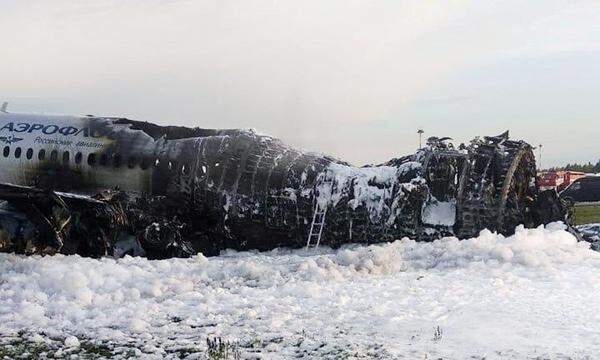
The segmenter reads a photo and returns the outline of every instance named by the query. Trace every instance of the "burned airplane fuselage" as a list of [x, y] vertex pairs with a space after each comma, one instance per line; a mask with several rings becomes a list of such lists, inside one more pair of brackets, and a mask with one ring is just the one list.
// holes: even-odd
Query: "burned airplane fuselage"
[[118, 118], [80, 117], [46, 117], [0, 113], [1, 173], [0, 189], [0, 250], [28, 253], [77, 253], [94, 256], [111, 254], [115, 243], [126, 237], [134, 237], [149, 257], [185, 256], [199, 252], [215, 254], [226, 248], [267, 250], [277, 247], [300, 247], [317, 243], [335, 247], [348, 242], [372, 243], [407, 237], [429, 241], [449, 234], [469, 238], [485, 228], [510, 234], [519, 223], [528, 226], [565, 218], [562, 209], [545, 213], [538, 210], [558, 201], [553, 195], [539, 196], [535, 183], [535, 162], [531, 146], [524, 142], [508, 140], [507, 135], [477, 139], [457, 150], [444, 139], [430, 139], [428, 146], [412, 155], [395, 159], [379, 166], [355, 167], [334, 158], [290, 148], [277, 139], [246, 130], [212, 130], [196, 128], [168, 127]]

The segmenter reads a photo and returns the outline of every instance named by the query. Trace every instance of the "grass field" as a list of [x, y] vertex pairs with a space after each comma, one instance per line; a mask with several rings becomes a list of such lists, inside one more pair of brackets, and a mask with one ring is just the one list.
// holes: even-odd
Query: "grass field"
[[600, 205], [585, 205], [577, 204], [574, 209], [574, 221], [576, 225], [579, 225], [593, 223], [600, 223]]

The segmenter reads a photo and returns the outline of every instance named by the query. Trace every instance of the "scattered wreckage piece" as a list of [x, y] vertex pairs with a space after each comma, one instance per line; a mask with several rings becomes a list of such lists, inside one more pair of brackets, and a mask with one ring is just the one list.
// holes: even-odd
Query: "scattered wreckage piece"
[[[354, 167], [342, 161], [320, 154], [303, 152], [285, 145], [281, 141], [246, 130], [213, 130], [166, 127], [124, 119], [90, 118], [85, 121], [92, 124], [89, 133], [102, 133], [95, 139], [107, 139], [100, 153], [91, 155], [100, 160], [86, 177], [55, 161], [44, 163], [36, 171], [35, 188], [0, 184], [0, 250], [29, 254], [77, 254], [88, 256], [122, 255], [128, 251], [116, 250], [117, 244], [133, 240], [142, 251], [133, 252], [152, 258], [185, 257], [201, 252], [207, 255], [214, 255], [225, 249], [248, 250], [268, 250], [278, 247], [304, 247], [315, 224], [315, 212], [325, 212], [320, 221], [319, 243], [334, 247], [350, 242], [370, 244], [407, 237], [427, 242], [444, 236], [473, 237], [485, 228], [509, 235], [519, 223], [531, 227], [559, 220], [568, 221], [566, 209], [554, 192], [539, 192], [535, 184], [535, 160], [531, 146], [525, 142], [509, 140], [508, 133], [492, 137], [476, 138], [467, 146], [454, 147], [447, 138], [430, 138], [426, 146], [412, 155], [394, 159], [377, 166]], [[132, 157], [143, 165], [133, 178], [144, 180], [144, 187], [102, 192], [94, 196], [73, 195], [97, 190], [113, 179], [105, 173], [110, 170], [115, 177], [135, 170]], [[49, 179], [48, 174], [68, 174], [68, 186]], [[119, 167], [123, 154], [131, 153], [128, 167]], [[101, 168], [112, 162], [115, 168]], [[59, 192], [42, 188], [67, 191]]]
[[126, 216], [119, 202], [108, 198], [97, 199], [70, 194], [13, 185], [0, 184], [0, 251], [20, 253], [30, 255], [37, 254], [44, 255], [60, 253], [96, 257], [112, 255], [114, 244], [127, 224]]
[[576, 227], [579, 232], [585, 241], [591, 243], [591, 248], [597, 251], [600, 251], [600, 224], [596, 223], [591, 223], [593, 224], [580, 225]]

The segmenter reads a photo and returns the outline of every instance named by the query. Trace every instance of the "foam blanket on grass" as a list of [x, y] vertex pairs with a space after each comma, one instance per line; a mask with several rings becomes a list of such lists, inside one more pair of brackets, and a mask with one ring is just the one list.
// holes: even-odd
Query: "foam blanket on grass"
[[142, 258], [104, 259], [97, 260], [71, 256], [31, 257], [0, 254], [0, 354], [48, 357], [88, 355], [92, 357], [205, 358], [216, 348], [207, 345], [207, 339], [222, 339], [221, 353], [234, 358], [426, 358], [442, 357], [446, 359], [551, 357], [594, 358], [600, 351], [600, 254], [589, 249], [589, 244], [577, 241], [557, 223], [535, 229], [518, 228], [514, 236], [506, 237], [485, 231], [476, 238], [460, 241], [452, 237], [425, 244], [403, 239], [392, 243], [313, 251], [279, 249], [266, 253], [228, 252], [218, 257], [150, 261]]

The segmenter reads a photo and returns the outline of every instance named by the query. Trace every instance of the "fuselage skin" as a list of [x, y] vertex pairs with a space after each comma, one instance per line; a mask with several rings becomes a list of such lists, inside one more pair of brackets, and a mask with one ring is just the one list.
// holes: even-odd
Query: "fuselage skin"
[[112, 125], [113, 120], [105, 118], [58, 116], [47, 116], [0, 113], [0, 182], [28, 186], [49, 188], [55, 190], [87, 194], [93, 194], [103, 190], [118, 188], [124, 191], [143, 192], [150, 193], [160, 185], [156, 183], [155, 171], [161, 160], [173, 168], [175, 160], [179, 158], [183, 140], [166, 147], [164, 141], [156, 140], [141, 131], [131, 131], [128, 125]]

